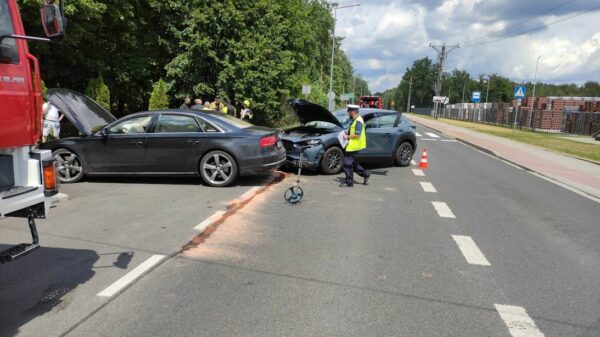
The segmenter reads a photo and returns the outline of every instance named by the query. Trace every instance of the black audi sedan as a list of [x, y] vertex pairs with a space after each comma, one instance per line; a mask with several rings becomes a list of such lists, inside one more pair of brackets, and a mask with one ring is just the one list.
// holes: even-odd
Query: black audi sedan
[[52, 150], [58, 164], [58, 172], [61, 182], [74, 183], [86, 176], [130, 175], [143, 176], [199, 176], [210, 186], [221, 187], [230, 185], [240, 176], [265, 173], [276, 169], [285, 162], [285, 149], [276, 130], [256, 126], [227, 115], [213, 112], [188, 110], [149, 111], [132, 114], [118, 120], [96, 102], [81, 93], [66, 89], [48, 89], [47, 94], [48, 101], [58, 108], [78, 131], [78, 136], [59, 139], [42, 144], [41, 148]]
[[[287, 151], [287, 166], [297, 166], [300, 158], [300, 152], [299, 147], [305, 147], [303, 158], [303, 167], [320, 170], [326, 174], [336, 174], [342, 171], [344, 153], [339, 138], [340, 132], [347, 130], [350, 124], [346, 110], [340, 110], [332, 112], [317, 104], [299, 99], [288, 101], [302, 125], [283, 130], [282, 140]], [[363, 163], [393, 163], [404, 168], [409, 165], [417, 147], [415, 126], [397, 111], [381, 109], [361, 108], [360, 113], [365, 123], [367, 139], [367, 148], [359, 152], [357, 159]]]

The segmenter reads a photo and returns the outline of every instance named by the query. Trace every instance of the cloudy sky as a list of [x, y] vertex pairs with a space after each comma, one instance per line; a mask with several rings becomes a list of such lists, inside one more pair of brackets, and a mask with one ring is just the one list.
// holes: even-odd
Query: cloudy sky
[[[482, 74], [499, 74], [518, 81], [533, 80], [537, 55], [541, 55], [538, 77], [541, 81], [556, 83], [583, 83], [588, 80], [600, 81], [600, 0], [409, 0], [341, 0], [340, 6], [349, 5], [360, 2], [362, 6], [338, 10], [337, 17], [336, 34], [345, 38], [342, 47], [349, 55], [356, 69], [369, 83], [372, 91], [380, 91], [396, 86], [399, 82], [405, 69], [415, 60], [426, 56], [437, 58], [436, 53], [428, 44], [462, 44], [461, 48], [450, 52], [445, 69], [459, 68], [469, 71], [473, 77]], [[516, 35], [527, 31], [532, 31], [522, 35]]]

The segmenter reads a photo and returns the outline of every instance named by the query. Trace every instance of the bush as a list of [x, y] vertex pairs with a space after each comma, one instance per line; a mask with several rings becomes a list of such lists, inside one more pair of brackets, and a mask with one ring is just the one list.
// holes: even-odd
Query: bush
[[169, 108], [169, 101], [167, 93], [167, 87], [165, 83], [162, 78], [158, 82], [153, 85], [153, 90], [149, 102], [149, 110], [160, 110]]
[[110, 111], [110, 91], [108, 87], [104, 82], [101, 74], [99, 74], [97, 78], [91, 79], [88, 82], [85, 92], [86, 95], [94, 100], [107, 110]]

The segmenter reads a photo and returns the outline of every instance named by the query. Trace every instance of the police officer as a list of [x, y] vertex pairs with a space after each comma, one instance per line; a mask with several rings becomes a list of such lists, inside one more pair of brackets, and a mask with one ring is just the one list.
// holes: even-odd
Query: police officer
[[344, 166], [345, 180], [339, 187], [352, 187], [354, 183], [354, 179], [353, 176], [355, 172], [364, 179], [363, 184], [367, 186], [371, 173], [366, 170], [357, 162], [355, 157], [359, 152], [367, 147], [366, 130], [363, 119], [359, 114], [359, 105], [347, 105], [347, 112], [351, 122], [347, 133], [343, 136], [348, 142], [345, 149]]

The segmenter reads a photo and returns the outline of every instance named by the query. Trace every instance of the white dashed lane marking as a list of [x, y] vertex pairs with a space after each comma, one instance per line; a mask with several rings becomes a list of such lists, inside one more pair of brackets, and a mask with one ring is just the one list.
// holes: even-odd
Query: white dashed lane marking
[[412, 169], [413, 172], [415, 176], [425, 176], [425, 174], [423, 170], [417, 169]]
[[434, 133], [426, 132], [427, 135], [432, 138], [440, 138], [440, 136], [438, 136], [438, 135]]
[[437, 191], [433, 185], [432, 183], [428, 182], [420, 182], [421, 185], [424, 191], [430, 193], [437, 193]]
[[422, 137], [422, 135], [420, 133], [416, 132], [415, 133], [417, 137]]
[[480, 250], [474, 241], [471, 237], [467, 236], [452, 235], [453, 239], [457, 244], [463, 255], [468, 263], [474, 265], [489, 266], [491, 265], [484, 255]]
[[411, 165], [416, 166], [417, 164], [415, 160], [411, 160]]
[[495, 304], [495, 308], [507, 326], [512, 337], [544, 337], [544, 334], [536, 327], [535, 323], [527, 313], [525, 309], [521, 307], [515, 306]]
[[203, 232], [207, 227], [211, 225], [216, 221], [220, 219], [225, 213], [224, 211], [218, 211], [216, 212], [194, 228], [196, 230]]
[[449, 207], [445, 202], [436, 202], [432, 201], [432, 203], [434, 207], [438, 213], [439, 216], [443, 218], [456, 218], [452, 211]]
[[104, 297], [111, 297], [113, 296], [133, 282], [143, 274], [155, 266], [162, 261], [165, 257], [165, 255], [154, 255], [121, 278], [101, 292], [97, 294], [97, 296]]

